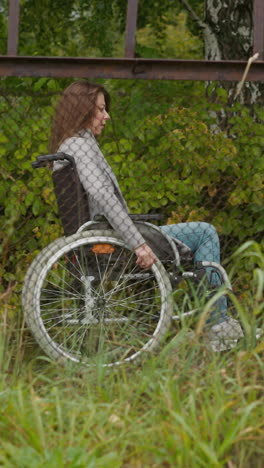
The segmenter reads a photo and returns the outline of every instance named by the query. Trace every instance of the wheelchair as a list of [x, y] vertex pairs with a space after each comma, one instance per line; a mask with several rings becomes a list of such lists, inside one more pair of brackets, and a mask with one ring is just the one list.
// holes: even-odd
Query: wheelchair
[[207, 270], [215, 271], [227, 289], [232, 289], [226, 273], [223, 267], [213, 262], [204, 262], [194, 265], [191, 251], [186, 245], [166, 235], [153, 223], [161, 221], [161, 216], [156, 214], [144, 215], [130, 215], [138, 229], [157, 256], [157, 262], [148, 270], [143, 270], [136, 265], [136, 254], [131, 251], [103, 217], [90, 218], [87, 196], [78, 178], [74, 158], [64, 153], [56, 153], [51, 155], [41, 155], [32, 164], [34, 168], [50, 166], [54, 161], [63, 161], [67, 163], [64, 168], [53, 172], [53, 179], [60, 217], [63, 225], [65, 236], [55, 240], [43, 249], [32, 262], [25, 276], [22, 294], [22, 302], [25, 319], [28, 327], [42, 350], [53, 360], [62, 364], [72, 363], [89, 368], [100, 365], [109, 368], [136, 361], [157, 348], [168, 332], [172, 320], [181, 320], [200, 311], [198, 297], [211, 295]]

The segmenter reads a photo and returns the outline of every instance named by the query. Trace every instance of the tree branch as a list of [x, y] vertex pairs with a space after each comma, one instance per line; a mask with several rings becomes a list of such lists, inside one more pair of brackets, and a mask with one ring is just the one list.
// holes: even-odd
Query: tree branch
[[197, 23], [200, 28], [204, 30], [205, 29], [207, 25], [204, 22], [196, 13], [192, 8], [187, 0], [179, 0], [182, 5], [188, 12], [193, 20], [194, 21]]
[[[204, 40], [204, 44], [205, 58], [208, 60], [221, 60], [221, 54], [218, 42], [217, 37], [209, 25], [199, 17], [189, 4], [188, 0], [180, 0], [180, 2], [190, 15], [193, 21], [195, 21], [199, 27], [203, 32]], [[213, 51], [213, 53], [210, 52]]]

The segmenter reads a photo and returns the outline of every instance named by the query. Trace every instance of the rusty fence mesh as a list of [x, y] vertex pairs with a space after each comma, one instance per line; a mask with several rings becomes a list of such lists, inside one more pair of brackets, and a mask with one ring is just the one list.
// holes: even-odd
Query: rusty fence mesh
[[[28, 325], [39, 344], [52, 358], [90, 364], [96, 359], [109, 366], [134, 360], [144, 351], [153, 349], [167, 332], [171, 319], [193, 316], [198, 311], [206, 313], [204, 320], [207, 339], [215, 352], [234, 347], [244, 335], [238, 319], [232, 317], [228, 309], [228, 295], [221, 292], [223, 287], [230, 287], [225, 270], [221, 267], [219, 234], [211, 221], [216, 219], [218, 223], [231, 224], [224, 202], [230, 203], [232, 172], [230, 168], [235, 154], [231, 143], [225, 143], [224, 153], [220, 144], [225, 141], [218, 136], [212, 137], [206, 125], [195, 120], [192, 128], [186, 128], [192, 117], [190, 111], [170, 109], [165, 117], [158, 116], [135, 125], [135, 131], [118, 138], [116, 129], [110, 122], [102, 121], [110, 127], [101, 140], [92, 130], [91, 120], [82, 119], [75, 132], [65, 122], [69, 113], [71, 120], [76, 110], [65, 109], [59, 122], [53, 121], [54, 107], [62, 93], [25, 92], [18, 95], [6, 91], [1, 94], [2, 135], [1, 140], [2, 201], [1, 216], [5, 220], [2, 254], [3, 279], [7, 282], [17, 275], [26, 275], [23, 292], [23, 305]], [[51, 150], [49, 144], [52, 121], [55, 126], [64, 126], [68, 131], [57, 138], [57, 146]], [[203, 147], [210, 159], [208, 144], [214, 153], [218, 147], [221, 158], [216, 155], [216, 176], [212, 170], [212, 162], [203, 162]], [[233, 247], [237, 241], [228, 228], [222, 231], [220, 239], [227, 251], [229, 243]], [[73, 106], [81, 109], [87, 96], [69, 97]], [[145, 267], [153, 256], [158, 259], [149, 269]], [[201, 142], [199, 148], [193, 145], [199, 134]], [[162, 191], [162, 179], [166, 187]], [[133, 208], [131, 216], [128, 205]]]

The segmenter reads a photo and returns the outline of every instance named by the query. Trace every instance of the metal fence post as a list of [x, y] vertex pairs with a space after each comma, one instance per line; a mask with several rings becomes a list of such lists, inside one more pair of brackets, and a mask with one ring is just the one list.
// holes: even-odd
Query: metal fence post
[[254, 0], [253, 9], [253, 54], [254, 54], [258, 52], [259, 54], [258, 60], [264, 60], [264, 5], [263, 0]]
[[18, 43], [18, 39], [19, 17], [19, 0], [9, 0], [9, 12], [8, 33], [7, 55], [12, 55], [16, 56], [17, 55]]
[[135, 55], [135, 48], [136, 32], [137, 18], [138, 0], [128, 0], [127, 5], [126, 27], [125, 38], [125, 57], [129, 58], [133, 58]]

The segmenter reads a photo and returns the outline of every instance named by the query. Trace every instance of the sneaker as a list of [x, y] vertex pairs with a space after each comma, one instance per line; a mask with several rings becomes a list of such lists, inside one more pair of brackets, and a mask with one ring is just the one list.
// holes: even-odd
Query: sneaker
[[227, 318], [229, 319], [215, 325], [210, 328], [207, 332], [207, 337], [208, 337], [211, 349], [215, 352], [223, 351], [234, 348], [237, 344], [238, 340], [244, 337], [244, 334], [240, 324], [237, 320], [231, 318]]

